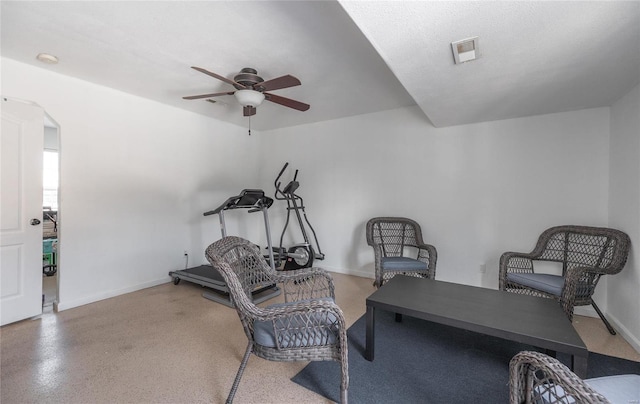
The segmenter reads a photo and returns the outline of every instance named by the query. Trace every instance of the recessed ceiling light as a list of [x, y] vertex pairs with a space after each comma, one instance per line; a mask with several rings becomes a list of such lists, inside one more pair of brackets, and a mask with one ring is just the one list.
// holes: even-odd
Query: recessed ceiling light
[[55, 56], [50, 54], [44, 53], [39, 53], [36, 58], [40, 61], [47, 64], [57, 64], [59, 59]]
[[479, 44], [479, 37], [473, 37], [451, 43], [454, 59], [455, 64], [458, 64], [474, 60], [480, 57]]

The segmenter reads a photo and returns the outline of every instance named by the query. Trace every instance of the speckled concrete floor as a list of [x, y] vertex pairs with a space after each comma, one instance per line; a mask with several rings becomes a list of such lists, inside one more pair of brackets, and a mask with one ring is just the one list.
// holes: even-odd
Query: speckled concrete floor
[[[20, 403], [169, 403], [224, 402], [246, 347], [246, 339], [234, 309], [201, 298], [203, 288], [183, 281], [179, 286], [166, 284], [57, 313], [47, 313], [36, 319], [20, 322], [0, 328], [1, 360], [0, 402], [4, 404]], [[251, 356], [235, 399], [239, 403], [328, 403], [325, 399], [289, 380], [308, 363], [284, 363], [270, 362]], [[640, 361], [640, 355], [619, 336], [610, 336], [598, 319], [578, 317], [573, 322], [590, 350]], [[370, 279], [334, 274], [337, 302], [343, 310], [349, 326], [365, 312], [365, 298], [375, 290]]]

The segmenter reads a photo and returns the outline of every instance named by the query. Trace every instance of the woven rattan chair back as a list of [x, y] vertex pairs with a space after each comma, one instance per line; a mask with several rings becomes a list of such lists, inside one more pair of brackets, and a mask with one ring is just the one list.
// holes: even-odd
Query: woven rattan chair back
[[538, 255], [540, 260], [560, 262], [563, 266], [563, 277], [568, 269], [583, 266], [598, 268], [600, 275], [613, 275], [621, 271], [627, 260], [630, 241], [627, 234], [615, 229], [580, 226], [558, 226], [547, 230], [540, 236], [534, 254]]
[[[259, 248], [248, 241], [238, 237], [226, 237], [208, 246], [205, 254], [211, 265], [221, 273], [227, 285], [233, 303], [243, 326], [248, 342], [246, 351], [226, 402], [231, 403], [251, 353], [264, 359], [275, 361], [300, 361], [331, 360], [341, 363], [341, 401], [346, 404], [348, 387], [348, 359], [346, 325], [342, 311], [335, 303], [334, 285], [331, 276], [325, 271], [319, 268], [310, 268], [280, 272], [272, 270], [260, 253]], [[283, 291], [285, 303], [262, 307], [256, 306], [252, 300], [252, 293], [255, 289], [277, 284]]]
[[539, 352], [525, 351], [515, 354], [510, 363], [510, 404], [535, 404], [539, 403], [558, 404], [576, 403], [587, 404], [595, 404], [610, 403], [607, 399], [588, 385], [568, 368], [557, 360]]
[[406, 218], [381, 217], [371, 219], [367, 224], [367, 241], [369, 245], [376, 245], [380, 246], [384, 257], [394, 257], [403, 256], [406, 247], [412, 247], [416, 248], [419, 245], [423, 244], [421, 228], [419, 224], [413, 220]]
[[229, 288], [232, 298], [244, 305], [252, 301], [252, 292], [259, 288], [271, 285], [275, 283], [274, 272], [260, 254], [259, 247], [243, 239], [228, 237], [221, 240], [217, 243], [212, 244], [207, 252], [207, 256], [214, 266], [222, 274], [226, 281], [227, 277], [232, 278], [236, 278], [244, 294], [241, 296], [237, 294], [238, 288]]
[[[374, 284], [378, 287], [397, 274], [401, 273], [407, 275], [429, 278], [434, 280], [436, 268], [437, 252], [434, 246], [424, 243], [420, 225], [412, 219], [401, 217], [376, 217], [369, 220], [366, 225], [366, 238], [368, 245], [374, 248], [375, 280]], [[426, 263], [425, 268], [408, 272], [403, 270], [390, 270], [385, 268], [383, 264], [385, 258], [398, 257], [407, 257], [408, 254], [412, 254], [409, 258]]]
[[611, 333], [615, 332], [592, 299], [593, 294], [601, 276], [617, 274], [622, 270], [627, 260], [630, 248], [630, 237], [625, 233], [616, 229], [597, 227], [565, 225], [549, 228], [541, 234], [533, 251], [529, 253], [508, 252], [503, 254], [500, 260], [499, 288], [511, 292], [557, 298], [559, 297], [510, 281], [507, 276], [511, 273], [534, 273], [534, 262], [539, 261], [556, 262], [562, 264], [562, 275], [565, 279], [565, 288], [571, 288], [559, 298], [570, 318], [573, 316], [573, 306], [592, 305], [598, 313]]

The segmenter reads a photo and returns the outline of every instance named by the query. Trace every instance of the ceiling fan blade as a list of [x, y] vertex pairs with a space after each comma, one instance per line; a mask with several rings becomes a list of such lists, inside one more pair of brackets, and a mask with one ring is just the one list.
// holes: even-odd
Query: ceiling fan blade
[[202, 68], [192, 66], [192, 68], [198, 71], [225, 82], [234, 86], [240, 86], [241, 88], [245, 88], [247, 87], [243, 85], [232, 80]]
[[243, 110], [244, 117], [245, 116], [251, 116], [256, 114], [256, 108], [251, 106], [245, 106]]
[[199, 95], [189, 96], [182, 97], [183, 99], [188, 100], [198, 99], [205, 98], [210, 98], [218, 96], [227, 95], [232, 95], [235, 93], [233, 92], [218, 92], [220, 93], [215, 93]]
[[309, 109], [310, 105], [291, 99], [284, 97], [268, 93], [264, 93], [266, 100], [285, 106], [291, 108], [301, 111], [305, 111]]
[[261, 87], [264, 89], [261, 91], [269, 91], [291, 87], [301, 85], [300, 80], [293, 76], [289, 75], [285, 75], [280, 77], [265, 81], [254, 85], [254, 87]]

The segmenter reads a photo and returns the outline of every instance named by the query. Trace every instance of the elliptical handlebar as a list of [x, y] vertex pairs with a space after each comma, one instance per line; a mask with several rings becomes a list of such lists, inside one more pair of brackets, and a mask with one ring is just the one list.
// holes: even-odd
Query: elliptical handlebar
[[290, 164], [287, 162], [286, 161], [283, 167], [277, 177], [278, 180], [282, 175], [288, 166]]
[[298, 170], [296, 169], [293, 180], [288, 183], [282, 190], [281, 185], [280, 179], [289, 164], [290, 163], [286, 162], [275, 180], [274, 185], [276, 190], [275, 195], [276, 200], [291, 200], [292, 198], [299, 199], [301, 198], [295, 194], [295, 190], [299, 187], [299, 183], [297, 181]]
[[276, 178], [274, 182], [274, 185], [276, 190], [275, 194], [275, 198], [279, 200], [283, 200], [287, 198], [284, 197], [280, 197], [279, 195], [283, 193], [282, 192], [280, 188], [281, 182], [279, 182], [279, 180], [288, 166], [289, 162], [286, 162]]

